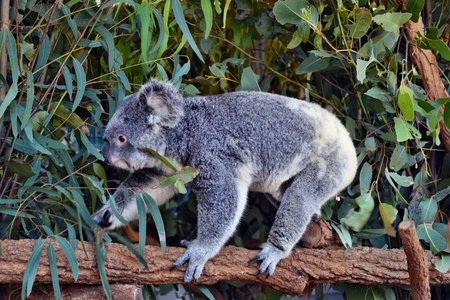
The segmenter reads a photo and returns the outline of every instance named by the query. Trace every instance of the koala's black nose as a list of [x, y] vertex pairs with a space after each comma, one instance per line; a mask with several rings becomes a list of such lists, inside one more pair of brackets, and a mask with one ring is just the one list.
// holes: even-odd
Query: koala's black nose
[[112, 224], [110, 220], [110, 218], [111, 214], [109, 210], [106, 210], [103, 214], [101, 219], [98, 223], [99, 226], [103, 228], [107, 228], [108, 227]]

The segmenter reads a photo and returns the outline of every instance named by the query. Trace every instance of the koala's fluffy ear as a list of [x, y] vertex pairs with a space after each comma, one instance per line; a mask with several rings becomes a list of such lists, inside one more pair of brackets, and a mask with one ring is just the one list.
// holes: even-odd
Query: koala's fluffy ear
[[138, 96], [139, 105], [144, 105], [149, 107], [152, 113], [149, 116], [149, 124], [159, 125], [163, 127], [175, 127], [178, 123], [180, 119], [184, 114], [183, 107], [183, 98], [174, 85], [166, 81], [160, 81], [156, 79], [152, 79], [141, 87]]

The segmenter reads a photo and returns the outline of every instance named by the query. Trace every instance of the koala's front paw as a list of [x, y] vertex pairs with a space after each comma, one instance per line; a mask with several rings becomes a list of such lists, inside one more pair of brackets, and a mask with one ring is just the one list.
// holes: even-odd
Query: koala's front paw
[[276, 266], [280, 260], [285, 258], [289, 255], [289, 251], [284, 251], [274, 246], [270, 243], [266, 243], [261, 246], [263, 249], [259, 254], [249, 261], [249, 265], [257, 261], [262, 261], [258, 271], [256, 275], [257, 276], [262, 273], [266, 272], [266, 278], [267, 278], [274, 273]]
[[193, 279], [197, 281], [201, 274], [204, 266], [207, 261], [217, 253], [209, 247], [205, 245], [200, 243], [196, 240], [190, 242], [183, 240], [180, 244], [188, 248], [185, 253], [176, 260], [171, 269], [171, 270], [182, 265], [187, 262], [189, 262], [185, 273], [184, 280], [187, 284]]
[[93, 221], [97, 224], [102, 228], [107, 229], [111, 229], [112, 225], [114, 222], [115, 217], [112, 213], [110, 209], [110, 208], [105, 205], [97, 214], [92, 217]]

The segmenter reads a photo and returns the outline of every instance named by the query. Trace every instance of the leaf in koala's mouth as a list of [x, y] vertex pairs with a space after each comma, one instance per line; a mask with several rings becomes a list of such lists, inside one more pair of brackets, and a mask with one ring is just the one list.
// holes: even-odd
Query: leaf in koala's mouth
[[138, 150], [146, 152], [149, 152], [158, 159], [165, 165], [175, 172], [177, 172], [178, 171], [175, 165], [176, 165], [176, 163], [173, 159], [163, 156], [154, 150], [149, 148], [139, 148]]

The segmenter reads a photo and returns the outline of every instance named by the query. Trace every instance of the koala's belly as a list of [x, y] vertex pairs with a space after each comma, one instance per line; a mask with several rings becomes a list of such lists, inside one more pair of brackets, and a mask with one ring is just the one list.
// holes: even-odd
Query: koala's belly
[[257, 169], [248, 164], [244, 165], [239, 168], [236, 177], [240, 179], [246, 178], [249, 185], [249, 190], [255, 192], [267, 193], [272, 195], [277, 201], [281, 201], [284, 193], [291, 183], [293, 177], [303, 170], [306, 166], [305, 162], [305, 158], [303, 155], [299, 155], [296, 159], [292, 160], [289, 164], [277, 169], [272, 166], [272, 168], [265, 166], [262, 171]]

